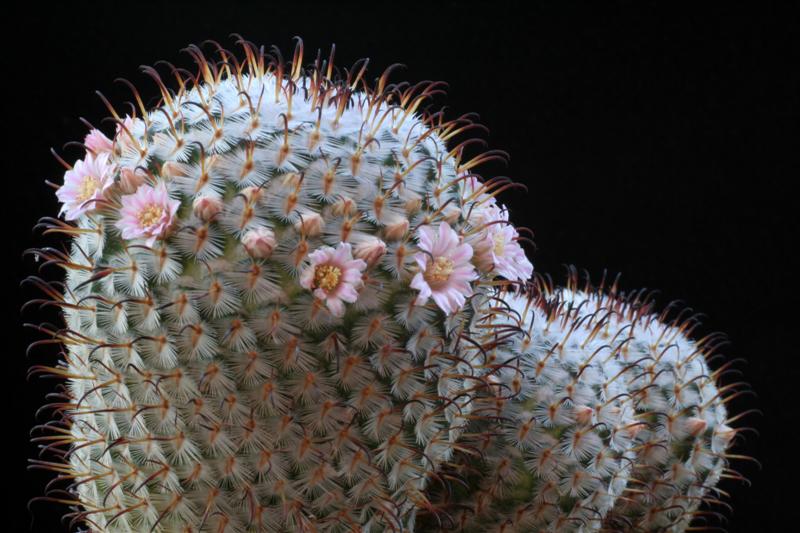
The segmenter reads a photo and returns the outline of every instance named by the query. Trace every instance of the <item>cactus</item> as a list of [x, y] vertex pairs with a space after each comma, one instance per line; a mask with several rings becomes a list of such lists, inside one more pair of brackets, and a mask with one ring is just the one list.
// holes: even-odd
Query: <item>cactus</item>
[[476, 486], [455, 500], [439, 492], [438, 508], [452, 510], [454, 524], [467, 531], [646, 531], [683, 532], [695, 516], [705, 513], [697, 509], [704, 500], [719, 502], [711, 493], [727, 466], [725, 451], [737, 431], [727, 425], [728, 417], [716, 380], [720, 371], [710, 371], [705, 360], [716, 348], [718, 338], [713, 335], [695, 342], [687, 335], [697, 325], [693, 318], [680, 315], [667, 321], [668, 312], [653, 313], [653, 303], [643, 293], [621, 294], [615, 282], [607, 292], [604, 284], [580, 288], [574, 270], [566, 287], [556, 289], [540, 277], [527, 292], [498, 294], [497, 301], [503, 303], [482, 316], [496, 327], [503, 323], [521, 332], [494, 348], [498, 371], [492, 374], [495, 394], [476, 399], [475, 411], [498, 423], [483, 423], [463, 439], [455, 458], [445, 466], [451, 475], [477, 479]]
[[35, 366], [31, 372], [64, 378], [67, 386], [54, 408], [60, 418], [47, 426], [54, 434], [38, 438], [62, 460], [33, 459], [34, 466], [58, 472], [70, 495], [49, 498], [73, 506], [72, 522], [101, 532], [176, 531], [421, 531], [453, 528], [574, 531], [605, 530], [681, 531], [687, 527], [727, 466], [725, 452], [732, 437], [722, 395], [704, 361], [711, 340], [690, 340], [691, 321], [666, 323], [645, 300], [602, 289], [554, 289], [537, 276], [520, 243], [525, 240], [495, 197], [515, 184], [501, 177], [484, 181], [473, 169], [501, 152], [463, 158], [468, 141], [452, 145], [455, 137], [475, 127], [468, 115], [447, 121], [441, 113], [419, 112], [440, 87], [436, 82], [389, 84], [390, 67], [373, 84], [365, 83], [366, 60], [340, 74], [331, 56], [304, 69], [302, 40], [289, 63], [240, 38], [243, 59], [215, 43], [213, 59], [197, 46], [187, 48], [198, 66], [194, 74], [172, 67], [178, 87], [172, 91], [154, 68], [144, 67], [162, 94], [158, 107], [146, 109], [134, 85], [135, 111], [123, 116], [103, 97], [117, 128], [111, 138], [92, 126], [81, 159], [69, 164], [57, 191], [63, 219], [44, 218], [40, 227], [72, 238], [66, 251], [45, 247], [31, 251], [65, 272], [63, 283], [29, 277], [63, 313], [65, 327], [39, 326], [62, 350], [58, 364]]

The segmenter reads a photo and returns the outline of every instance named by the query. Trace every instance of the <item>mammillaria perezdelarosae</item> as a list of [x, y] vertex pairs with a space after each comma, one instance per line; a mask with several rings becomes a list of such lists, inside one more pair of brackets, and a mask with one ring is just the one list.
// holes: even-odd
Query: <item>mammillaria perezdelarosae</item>
[[342, 72], [320, 55], [306, 68], [299, 39], [291, 62], [239, 38], [242, 58], [215, 43], [210, 52], [189, 46], [197, 71], [171, 68], [172, 86], [154, 68], [144, 67], [162, 95], [158, 105], [148, 110], [132, 84], [136, 105], [124, 115], [103, 98], [117, 127], [110, 138], [95, 127], [85, 136], [82, 158], [69, 164], [57, 191], [64, 219], [42, 219], [46, 232], [70, 235], [69, 249], [37, 248], [36, 255], [65, 269], [64, 285], [31, 277], [63, 312], [64, 328], [40, 327], [64, 348], [57, 364], [32, 369], [67, 379], [47, 449], [61, 449], [61, 463], [37, 458], [33, 464], [58, 472], [70, 495], [51, 498], [73, 506], [72, 521], [96, 531], [419, 531], [445, 529], [535, 531], [684, 530], [726, 466], [725, 450], [737, 430], [729, 428], [722, 395], [705, 363], [706, 343], [689, 339], [685, 322], [668, 323], [643, 301], [600, 290], [553, 289], [536, 277], [520, 243], [525, 239], [496, 197], [515, 184], [505, 178], [482, 179], [475, 168], [503, 153], [491, 151], [466, 159], [464, 134], [475, 127], [468, 115], [452, 119], [422, 108], [442, 88], [437, 82], [389, 83], [390, 67], [372, 83], [365, 82], [366, 60]]

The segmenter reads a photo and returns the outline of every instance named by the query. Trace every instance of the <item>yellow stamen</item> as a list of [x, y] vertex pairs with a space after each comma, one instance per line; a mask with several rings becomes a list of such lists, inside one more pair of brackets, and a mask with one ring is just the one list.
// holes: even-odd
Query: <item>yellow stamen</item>
[[501, 233], [497, 233], [493, 236], [494, 244], [493, 250], [495, 255], [500, 256], [504, 253], [505, 241], [503, 236]]
[[100, 186], [100, 181], [95, 177], [90, 175], [84, 177], [79, 187], [79, 191], [77, 196], [77, 200], [82, 203], [92, 197]]
[[439, 283], [447, 281], [447, 280], [454, 270], [454, 263], [451, 259], [441, 256], [436, 258], [433, 262], [429, 262], [423, 277], [429, 282]]
[[315, 268], [314, 279], [314, 286], [321, 288], [327, 291], [331, 291], [338, 286], [342, 272], [339, 267], [332, 265], [320, 265]]
[[147, 228], [159, 222], [163, 213], [163, 208], [157, 204], [149, 204], [138, 213], [138, 223], [141, 228]]

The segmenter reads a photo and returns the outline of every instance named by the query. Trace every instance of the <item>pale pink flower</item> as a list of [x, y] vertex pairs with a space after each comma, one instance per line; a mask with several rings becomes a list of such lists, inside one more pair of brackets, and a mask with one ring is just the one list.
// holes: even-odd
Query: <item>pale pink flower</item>
[[355, 302], [358, 297], [358, 290], [363, 285], [362, 274], [366, 267], [365, 261], [358, 259], [353, 259], [350, 244], [342, 242], [335, 248], [328, 246], [316, 250], [309, 255], [309, 264], [300, 275], [299, 281], [301, 286], [312, 291], [316, 298], [324, 301], [331, 313], [335, 316], [342, 316], [345, 310], [343, 302]]
[[104, 152], [111, 152], [113, 145], [112, 141], [99, 130], [95, 128], [90, 131], [85, 137], [84, 144], [88, 150], [98, 155]]
[[519, 235], [516, 229], [508, 221], [508, 210], [495, 205], [491, 205], [482, 210], [485, 216], [482, 222], [487, 225], [479, 235], [474, 247], [476, 254], [476, 261], [480, 269], [487, 272], [492, 271], [510, 280], [517, 280], [524, 281], [529, 279], [533, 271], [533, 266], [527, 258], [523, 249], [518, 242]]
[[74, 220], [87, 211], [95, 209], [96, 201], [102, 199], [106, 191], [113, 183], [114, 166], [108, 161], [109, 153], [102, 153], [96, 156], [89, 152], [83, 160], [78, 160], [71, 170], [66, 171], [64, 178], [64, 183], [56, 192], [57, 197], [63, 204], [59, 214], [65, 213], [65, 220]]
[[414, 256], [420, 270], [412, 280], [410, 286], [420, 291], [416, 301], [424, 304], [431, 296], [441, 310], [450, 315], [464, 305], [466, 297], [472, 294], [471, 282], [479, 277], [470, 260], [473, 254], [472, 247], [466, 243], [461, 243], [458, 235], [447, 223], [441, 222], [437, 232], [429, 226], [421, 226], [418, 231], [419, 248], [423, 250]]
[[277, 241], [274, 233], [271, 229], [264, 227], [259, 227], [254, 229], [247, 231], [242, 238], [242, 244], [249, 255], [255, 258], [264, 259], [269, 257], [277, 244]]
[[175, 219], [180, 202], [169, 197], [165, 184], [161, 181], [155, 188], [146, 184], [139, 187], [135, 193], [121, 197], [120, 219], [115, 224], [124, 239], [145, 238], [147, 246], [152, 246], [157, 239], [165, 237], [167, 231]]

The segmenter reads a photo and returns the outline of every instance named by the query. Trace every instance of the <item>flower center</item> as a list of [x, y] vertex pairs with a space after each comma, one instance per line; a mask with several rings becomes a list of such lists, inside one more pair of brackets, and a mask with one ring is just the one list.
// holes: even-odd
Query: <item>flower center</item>
[[342, 272], [339, 267], [332, 265], [320, 265], [315, 268], [314, 279], [314, 285], [327, 291], [331, 291], [338, 286]]
[[163, 207], [157, 204], [151, 203], [139, 212], [138, 219], [139, 226], [144, 229], [154, 225], [160, 220], [163, 214]]
[[95, 177], [90, 175], [83, 178], [78, 190], [77, 199], [81, 203], [91, 198], [100, 186], [100, 181]]
[[500, 233], [496, 233], [493, 237], [494, 244], [493, 251], [496, 256], [500, 256], [503, 255], [505, 244], [504, 236]]
[[424, 278], [429, 282], [435, 282], [439, 283], [447, 281], [454, 269], [454, 263], [451, 259], [441, 256], [436, 258], [433, 262], [429, 263], [424, 275]]

